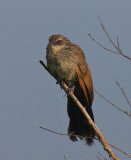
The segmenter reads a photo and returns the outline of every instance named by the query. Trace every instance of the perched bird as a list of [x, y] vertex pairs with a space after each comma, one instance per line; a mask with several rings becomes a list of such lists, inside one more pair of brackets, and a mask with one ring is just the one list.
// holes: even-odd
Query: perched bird
[[[49, 42], [47, 46], [46, 53], [47, 65], [50, 70], [51, 74], [58, 79], [64, 81], [68, 86], [70, 88], [74, 87], [74, 94], [85, 108], [88, 113], [94, 122], [94, 118], [92, 110], [92, 104], [94, 96], [93, 89], [93, 83], [91, 71], [89, 65], [87, 64], [85, 56], [83, 52], [79, 46], [73, 43], [67, 38], [59, 34], [57, 35], [53, 35], [49, 37]], [[86, 144], [91, 145], [93, 142], [93, 138], [95, 138], [95, 131], [84, 116], [80, 109], [76, 106], [75, 102], [73, 101], [71, 97], [67, 96], [67, 107], [68, 115], [70, 119], [68, 130], [68, 134], [70, 135], [70, 139], [73, 141], [77, 141], [77, 136], [71, 136], [74, 135], [78, 135], [80, 139], [82, 139], [86, 140]]]

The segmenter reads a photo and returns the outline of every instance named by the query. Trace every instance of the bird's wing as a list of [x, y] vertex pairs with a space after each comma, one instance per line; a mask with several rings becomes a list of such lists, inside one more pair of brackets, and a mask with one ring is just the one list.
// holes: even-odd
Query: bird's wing
[[86, 59], [84, 62], [77, 64], [76, 68], [76, 72], [78, 77], [78, 81], [84, 93], [88, 103], [88, 106], [91, 106], [93, 101], [94, 96], [93, 89], [93, 82], [90, 68], [86, 62]]
[[78, 77], [78, 81], [83, 91], [88, 103], [88, 106], [91, 106], [94, 98], [93, 85], [93, 83], [91, 71], [89, 65], [87, 64], [85, 56], [83, 52], [79, 46], [74, 44], [72, 46], [72, 50], [75, 56], [76, 62], [76, 72]]

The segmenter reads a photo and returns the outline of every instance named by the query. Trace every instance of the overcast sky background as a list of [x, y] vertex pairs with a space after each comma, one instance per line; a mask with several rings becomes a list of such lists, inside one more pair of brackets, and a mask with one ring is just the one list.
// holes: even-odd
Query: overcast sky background
[[[102, 30], [98, 18], [99, 14], [108, 32], [114, 41], [119, 35], [120, 45], [124, 53], [131, 57], [131, 0], [120, 0], [91, 0], [32, 0], [1, 0], [0, 3], [0, 160], [62, 160], [66, 156], [67, 160], [95, 160], [98, 152], [102, 153], [108, 159], [108, 155], [103, 149], [100, 143], [96, 141], [92, 147], [87, 146], [81, 141], [74, 143], [70, 141], [68, 137], [56, 135], [43, 130], [38, 127], [41, 126], [63, 133], [67, 133], [68, 124], [69, 120], [67, 115], [66, 100], [65, 94], [55, 82], [55, 81], [42, 67], [39, 63], [39, 60], [46, 62], [45, 56], [46, 54], [46, 46], [50, 35], [59, 33], [67, 37], [82, 48], [85, 54], [92, 71], [94, 83], [94, 87], [107, 98], [124, 110], [131, 111], [121, 92], [114, 82], [114, 79], [119, 81], [131, 102], [131, 61], [120, 56], [109, 53], [98, 46], [88, 37], [88, 32], [100, 42], [111, 49], [113, 48]], [[103, 133], [108, 142], [118, 147], [131, 154], [131, 119], [111, 106], [97, 95], [95, 94], [93, 108], [96, 124]], [[129, 158], [118, 151], [113, 149], [117, 156], [121, 159], [128, 160]]]

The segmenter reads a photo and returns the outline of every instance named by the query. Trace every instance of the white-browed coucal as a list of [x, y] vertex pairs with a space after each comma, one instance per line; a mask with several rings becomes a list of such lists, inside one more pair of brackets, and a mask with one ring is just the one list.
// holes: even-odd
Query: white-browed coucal
[[[49, 37], [49, 42], [47, 46], [46, 58], [47, 60], [47, 65], [50, 70], [51, 74], [58, 79], [64, 81], [70, 88], [74, 87], [74, 94], [85, 108], [88, 113], [94, 122], [94, 118], [92, 110], [92, 104], [94, 96], [93, 89], [93, 83], [91, 71], [89, 65], [87, 64], [85, 56], [81, 48], [77, 45], [73, 43], [67, 38], [63, 36], [58, 34], [59, 35], [53, 35]], [[92, 127], [84, 116], [80, 109], [78, 108], [72, 98], [68, 96], [67, 109], [70, 120], [68, 130], [68, 134], [70, 135], [70, 139], [73, 141], [77, 141], [77, 137], [71, 135], [78, 135], [81, 139], [85, 139], [87, 144], [90, 145], [93, 143], [93, 139], [95, 136], [95, 132]]]

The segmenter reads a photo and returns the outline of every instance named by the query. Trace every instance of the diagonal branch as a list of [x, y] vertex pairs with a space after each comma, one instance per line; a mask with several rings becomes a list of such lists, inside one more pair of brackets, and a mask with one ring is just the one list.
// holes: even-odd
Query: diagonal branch
[[105, 158], [99, 151], [98, 154], [100, 156], [105, 160], [107, 160], [107, 158]]
[[112, 50], [105, 47], [100, 43], [93, 38], [90, 33], [88, 34], [89, 36], [93, 41], [104, 49], [108, 51], [122, 56], [130, 60], [131, 60], [131, 58], [123, 53], [121, 49], [120, 50], [119, 40], [117, 36], [117, 44], [116, 46], [114, 42], [113, 42], [105, 28], [103, 23], [102, 22], [101, 18], [98, 16], [100, 23], [101, 26], [106, 35], [110, 42], [117, 51], [117, 52]]
[[96, 154], [97, 159], [100, 160], [102, 159], [97, 155]]
[[[86, 111], [85, 109], [78, 100], [72, 92], [69, 92], [68, 95], [69, 96], [72, 98], [77, 105], [84, 115], [87, 120], [88, 118], [88, 120], [90, 124], [93, 128], [96, 133], [96, 134], [104, 149], [104, 150], [108, 152], [109, 156], [113, 158], [115, 160], [119, 160], [119, 159], [114, 153], [109, 146], [108, 143], [102, 133], [95, 124], [92, 120], [89, 115]], [[64, 83], [59, 83], [61, 87], [62, 87], [65, 92], [67, 92], [68, 88], [68, 86]], [[40, 61], [40, 63], [50, 74], [50, 71], [48, 67], [42, 62], [44, 61]], [[58, 81], [59, 82], [57, 78], [53, 77]]]
[[[45, 128], [40, 126], [39, 128], [40, 128], [49, 132], [60, 135], [68, 136], [69, 137], [70, 136], [75, 137], [76, 136], [80, 138], [82, 138], [82, 136], [78, 135], [70, 135], [63, 133], [58, 132]], [[98, 140], [97, 138], [87, 137], [85, 138], [90, 138]]]
[[130, 114], [126, 111], [118, 107], [107, 99], [102, 95], [95, 89], [94, 90], [97, 94], [98, 95], [106, 101], [117, 109], [125, 114], [130, 117], [131, 117], [131, 112]]
[[[58, 132], [42, 127], [38, 127], [40, 128], [47, 131], [52, 133], [55, 134], [66, 136], [73, 136], [71, 137], [76, 136], [80, 138], [82, 137], [78, 135], [70, 135]], [[113, 145], [108, 143], [110, 146], [118, 150], [124, 154], [131, 158], [131, 155], [130, 155], [117, 147]], [[90, 138], [92, 137], [88, 137], [86, 138]], [[97, 138], [94, 139], [99, 140]]]
[[116, 84], [120, 89], [126, 100], [129, 106], [131, 107], [131, 103], [128, 99], [123, 88], [121, 87], [118, 81], [114, 80]]
[[[122, 52], [121, 53], [117, 46], [114, 43], [110, 37], [105, 28], [103, 23], [102, 23], [102, 20], [101, 20], [100, 16], [98, 16], [100, 23], [103, 30], [103, 29], [110, 42], [111, 42], [111, 43], [114, 47], [119, 52], [120, 55]], [[117, 42], [119, 42], [117, 41]], [[118, 44], [119, 44], [119, 43]]]
[[122, 53], [122, 49], [121, 51], [119, 43], [119, 38], [117, 36], [117, 44], [118, 48], [116, 49], [120, 50], [118, 51]]
[[111, 144], [109, 144], [110, 146], [118, 150], [127, 156], [131, 158], [131, 155], [130, 155], [124, 151], [117, 147]]
[[110, 52], [120, 55], [119, 53], [109, 49], [105, 47], [93, 38], [89, 32], [88, 34], [89, 36], [93, 41], [104, 49]]

